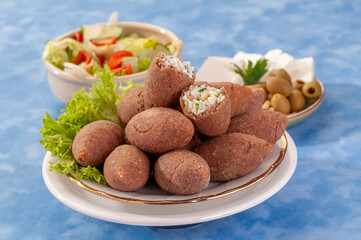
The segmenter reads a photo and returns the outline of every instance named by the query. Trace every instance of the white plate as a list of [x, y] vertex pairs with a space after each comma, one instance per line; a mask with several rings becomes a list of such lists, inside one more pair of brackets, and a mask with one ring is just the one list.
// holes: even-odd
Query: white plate
[[289, 134], [285, 132], [288, 142], [288, 147], [284, 159], [277, 169], [271, 173], [268, 177], [246, 189], [218, 199], [186, 204], [158, 205], [135, 204], [117, 201], [101, 197], [78, 187], [69, 180], [67, 176], [48, 171], [49, 167], [48, 158], [44, 158], [42, 171], [44, 180], [50, 192], [60, 201], [69, 207], [84, 214], [100, 219], [113, 222], [132, 225], [153, 226], [172, 226], [192, 224], [204, 222], [228, 216], [248, 209], [266, 200], [280, 190], [289, 180], [293, 174], [297, 163], [297, 152], [295, 144]]

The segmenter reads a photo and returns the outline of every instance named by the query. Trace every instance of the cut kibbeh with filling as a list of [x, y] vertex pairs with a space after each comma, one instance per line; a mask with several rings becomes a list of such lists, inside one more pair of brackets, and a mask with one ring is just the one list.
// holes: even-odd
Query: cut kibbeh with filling
[[180, 99], [180, 103], [183, 112], [193, 123], [197, 131], [205, 135], [214, 137], [226, 133], [230, 123], [231, 113], [231, 104], [228, 92], [224, 87], [218, 88], [210, 86], [206, 84], [200, 85], [192, 85], [188, 88], [184, 89]]
[[145, 83], [144, 92], [144, 100], [145, 108], [147, 109], [155, 107], [170, 107], [175, 106], [178, 102], [183, 89], [187, 88], [194, 83], [195, 79], [194, 69], [189, 62], [185, 61], [183, 62], [178, 58], [174, 56], [167, 55], [163, 53], [158, 53], [156, 57], [153, 60], [148, 70]]

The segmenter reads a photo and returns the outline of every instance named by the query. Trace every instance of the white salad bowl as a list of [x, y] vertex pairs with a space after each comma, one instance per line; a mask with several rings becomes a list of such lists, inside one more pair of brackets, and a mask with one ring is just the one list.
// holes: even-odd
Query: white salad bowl
[[[81, 77], [64, 71], [58, 68], [45, 59], [44, 64], [47, 70], [48, 81], [52, 92], [61, 102], [66, 103], [71, 99], [74, 93], [83, 87], [87, 92], [100, 78], [92, 77]], [[169, 41], [181, 41], [176, 34], [162, 27], [146, 23], [130, 22], [118, 22], [117, 25], [123, 28], [123, 33], [126, 35], [132, 33], [137, 33], [141, 37], [149, 37], [153, 36], [157, 38], [157, 41], [163, 44], [167, 43]], [[134, 83], [143, 84], [148, 71], [145, 71], [116, 77], [118, 83], [123, 83], [130, 80]], [[75, 32], [81, 29], [77, 29], [64, 34], [55, 40], [61, 40], [68, 37], [72, 37]], [[183, 47], [181, 43], [173, 55], [181, 58]]]

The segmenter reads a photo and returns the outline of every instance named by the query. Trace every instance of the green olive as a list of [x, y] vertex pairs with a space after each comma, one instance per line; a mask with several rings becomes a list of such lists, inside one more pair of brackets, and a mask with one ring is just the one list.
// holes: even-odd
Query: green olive
[[289, 98], [289, 100], [291, 107], [291, 111], [294, 112], [298, 112], [304, 109], [305, 105], [305, 98], [300, 90], [296, 89], [293, 89], [291, 94]]
[[292, 90], [292, 86], [291, 83], [284, 79], [279, 77], [274, 77], [270, 76], [266, 78], [266, 87], [269, 93], [280, 93], [286, 96], [286, 97], [290, 96]]
[[275, 110], [283, 113], [286, 114], [290, 113], [291, 108], [289, 100], [283, 95], [279, 93], [277, 93], [273, 95], [271, 101], [271, 105], [274, 109]]
[[296, 89], [303, 91], [302, 90], [303, 85], [304, 87], [305, 82], [302, 80], [295, 80], [297, 81], [293, 82], [293, 88]]
[[286, 80], [290, 83], [293, 83], [291, 82], [291, 78], [290, 76], [285, 70], [281, 68], [282, 69], [277, 69], [272, 72], [271, 72], [270, 76], [278, 77], [282, 78]]
[[321, 87], [319, 83], [315, 80], [310, 82], [305, 83], [305, 84], [302, 88], [302, 93], [304, 94], [306, 98], [312, 98], [310, 99], [318, 98], [321, 94]]

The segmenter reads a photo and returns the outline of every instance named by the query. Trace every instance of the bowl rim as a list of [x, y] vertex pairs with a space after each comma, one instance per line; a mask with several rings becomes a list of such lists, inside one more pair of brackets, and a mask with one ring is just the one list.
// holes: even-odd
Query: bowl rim
[[[58, 68], [51, 63], [47, 60], [43, 60], [43, 62], [48, 71], [66, 80], [71, 81], [82, 83], [96, 83], [100, 79], [96, 77], [86, 77], [76, 76], [70, 73], [64, 71]], [[181, 41], [181, 40], [176, 34], [165, 28], [157, 25], [147, 23], [139, 22], [130, 22], [126, 21], [124, 22], [118, 22], [114, 25], [120, 26], [124, 28], [131, 27], [148, 29], [155, 32], [159, 32], [164, 35], [168, 37], [172, 40], [176, 40]], [[128, 75], [115, 77], [117, 81], [127, 80], [133, 78], [138, 78], [146, 75], [148, 70], [136, 73]], [[75, 32], [81, 30], [78, 28], [67, 32], [67, 33], [63, 34], [54, 40], [60, 40], [70, 36]], [[174, 56], [180, 57], [183, 49], [183, 44], [175, 51]], [[91, 24], [94, 25], [104, 25], [107, 23], [99, 23], [97, 24]]]

